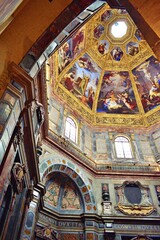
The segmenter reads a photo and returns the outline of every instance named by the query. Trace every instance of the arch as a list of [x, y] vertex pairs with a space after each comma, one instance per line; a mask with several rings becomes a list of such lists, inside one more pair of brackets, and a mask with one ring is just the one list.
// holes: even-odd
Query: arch
[[57, 171], [56, 171], [49, 173], [46, 177], [46, 184], [45, 182], [46, 188], [46, 193], [44, 196], [44, 205], [50, 209], [62, 214], [80, 214], [84, 213], [84, 202], [81, 194], [77, 185], [66, 173], [64, 173]]
[[87, 179], [76, 165], [72, 163], [68, 160], [62, 160], [58, 161], [58, 158], [55, 162], [55, 159], [46, 160], [42, 162], [39, 168], [42, 182], [45, 184], [47, 176], [52, 173], [57, 172], [63, 173], [70, 177], [74, 183], [75, 183], [79, 190], [83, 200], [84, 204], [84, 212], [87, 213], [95, 213], [97, 212], [97, 208], [93, 193], [91, 184], [88, 179]]

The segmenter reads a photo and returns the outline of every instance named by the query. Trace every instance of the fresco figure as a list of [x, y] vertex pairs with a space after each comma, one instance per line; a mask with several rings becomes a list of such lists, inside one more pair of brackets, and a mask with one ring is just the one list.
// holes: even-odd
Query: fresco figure
[[104, 22], [108, 20], [109, 20], [112, 15], [112, 12], [109, 10], [105, 11], [101, 16], [101, 21]]
[[117, 95], [118, 97], [128, 108], [129, 109], [133, 110], [136, 106], [136, 101], [130, 98], [128, 92], [124, 92], [122, 93]]
[[98, 39], [99, 38], [101, 38], [99, 37], [103, 34], [104, 30], [104, 27], [102, 25], [98, 25], [94, 30], [94, 37]]
[[134, 74], [136, 86], [137, 86], [138, 92], [141, 99], [141, 102], [143, 106], [145, 112], [147, 112], [160, 105], [160, 64], [157, 59], [153, 58], [155, 57], [150, 57], [150, 58], [140, 65], [131, 71]]
[[133, 42], [131, 42], [127, 44], [126, 49], [127, 53], [132, 56], [135, 56], [139, 51], [138, 44]]
[[79, 100], [84, 104], [91, 109], [92, 109], [93, 104], [96, 91], [100, 76], [101, 69], [98, 66], [89, 56], [88, 54], [84, 54], [83, 56], [78, 59], [78, 60], [67, 73], [63, 76], [61, 80], [61, 84]]
[[58, 70], [59, 68], [59, 72], [60, 74], [62, 70], [71, 62], [72, 58], [72, 57], [69, 44], [67, 41], [59, 50], [58, 53], [58, 60], [59, 66]]
[[81, 51], [84, 47], [84, 38], [85, 38], [84, 34], [84, 30], [82, 29], [78, 31], [75, 35], [74, 37], [73, 35], [72, 44], [72, 50], [74, 57], [75, 58]]
[[112, 50], [111, 54], [114, 60], [116, 61], [120, 61], [123, 55], [123, 54], [122, 50], [118, 47], [116, 47]]
[[47, 189], [46, 193], [44, 197], [45, 201], [51, 204], [56, 207], [58, 202], [58, 198], [60, 189], [60, 184], [58, 182], [54, 181], [54, 182], [49, 183], [49, 185]]
[[89, 91], [86, 91], [85, 95], [81, 96], [79, 96], [79, 99], [81, 99], [81, 101], [87, 105], [92, 109], [94, 98], [95, 93], [92, 86], [87, 90]]
[[97, 112], [116, 113], [129, 113], [133, 114], [137, 112], [138, 112], [137, 104], [135, 98], [131, 83], [131, 81], [129, 78], [129, 73], [124, 71], [125, 72], [116, 72], [106, 71], [104, 74], [102, 81], [97, 107]]
[[108, 42], [104, 40], [101, 40], [99, 43], [98, 47], [98, 51], [103, 55], [107, 53], [108, 51]]
[[59, 74], [63, 71], [68, 64], [79, 54], [80, 54], [83, 49], [84, 49], [85, 39], [85, 34], [84, 27], [82, 28], [75, 33], [77, 34], [74, 35], [62, 45], [58, 51], [58, 68]]
[[73, 91], [76, 84], [77, 84], [79, 83], [75, 81], [74, 78], [74, 73], [72, 72], [69, 73], [64, 76], [65, 81], [65, 85], [68, 90], [72, 92]]
[[113, 90], [111, 91], [110, 92], [106, 94], [106, 98], [104, 100], [103, 107], [106, 111], [109, 110], [109, 111], [112, 110], [117, 110], [122, 108], [122, 105], [121, 105], [117, 102], [118, 98], [116, 98]]
[[154, 104], [151, 102], [147, 96], [148, 95], [143, 94], [141, 97], [141, 101], [144, 109], [147, 111], [152, 110], [150, 109], [154, 108]]
[[70, 185], [66, 184], [64, 188], [64, 191], [62, 201], [62, 208], [65, 209], [69, 209], [67, 210], [73, 209], [77, 210], [81, 208], [80, 203], [79, 196], [76, 191], [75, 187], [70, 183]]

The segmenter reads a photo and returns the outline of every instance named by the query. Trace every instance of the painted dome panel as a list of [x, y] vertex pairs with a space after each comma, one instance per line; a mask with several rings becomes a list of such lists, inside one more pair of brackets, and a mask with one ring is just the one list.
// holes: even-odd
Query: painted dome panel
[[65, 67], [73, 60], [79, 55], [84, 48], [85, 40], [85, 32], [84, 27], [83, 27], [74, 34], [73, 37], [72, 37], [61, 46], [58, 51], [58, 67], [59, 75]]
[[101, 16], [101, 21], [104, 22], [108, 21], [112, 16], [113, 15], [111, 10], [106, 10]]
[[84, 54], [83, 56], [79, 58], [69, 70], [62, 78], [61, 80], [61, 84], [80, 101], [91, 109], [92, 109], [93, 104], [96, 91], [100, 76], [101, 70], [98, 66], [91, 58], [88, 54]]
[[126, 50], [127, 54], [132, 55], [130, 56], [135, 56], [139, 51], [139, 44], [135, 42], [129, 42], [126, 46]]
[[124, 71], [118, 72], [105, 71], [104, 76], [103, 75], [102, 83], [98, 100], [97, 111], [97, 112], [114, 113], [133, 114], [138, 113], [138, 110], [136, 101], [134, 93], [129, 75], [129, 73]]
[[139, 29], [136, 29], [135, 33], [135, 37], [140, 41], [144, 39], [144, 38], [142, 34]]
[[[160, 63], [153, 57], [153, 52], [147, 43], [139, 30], [127, 12], [123, 9], [112, 9], [105, 3], [104, 6], [78, 29], [75, 29], [68, 38], [50, 58], [49, 63], [51, 71], [51, 89], [49, 89], [50, 96], [58, 98], [65, 106], [72, 110], [82, 118], [94, 126], [109, 125], [121, 125], [121, 124], [133, 126], [145, 126], [146, 122], [150, 125], [148, 119], [152, 120], [149, 115], [155, 112], [160, 104], [159, 97], [159, 83]], [[111, 32], [112, 26], [119, 22], [124, 24], [126, 28], [125, 32], [122, 37], [115, 37]]]
[[108, 53], [109, 49], [109, 45], [108, 41], [104, 40], [100, 40], [98, 44], [98, 49], [99, 53], [101, 53], [103, 55], [107, 53]]
[[123, 56], [123, 52], [121, 48], [116, 46], [117, 47], [113, 47], [115, 48], [111, 51], [111, 55], [113, 59], [113, 60], [118, 61], [120, 61]]
[[145, 112], [147, 112], [150, 110], [154, 109], [160, 105], [160, 62], [156, 61], [158, 60], [153, 57], [150, 57], [150, 58], [141, 64], [132, 71], [135, 77], [135, 80], [139, 95]]
[[102, 25], [98, 25], [94, 30], [94, 37], [97, 39], [99, 39], [102, 35], [104, 32], [104, 27]]

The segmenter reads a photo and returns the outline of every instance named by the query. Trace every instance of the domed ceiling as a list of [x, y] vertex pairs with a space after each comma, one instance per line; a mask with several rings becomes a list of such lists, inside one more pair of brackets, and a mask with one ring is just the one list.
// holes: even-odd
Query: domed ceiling
[[49, 61], [51, 68], [51, 89], [49, 94], [52, 98], [56, 96], [71, 109], [88, 122], [94, 126], [108, 125], [141, 126], [151, 125], [159, 120], [160, 90], [160, 64], [156, 59], [152, 51], [140, 32], [128, 14], [125, 10], [110, 9], [106, 3], [96, 14], [79, 29], [72, 34], [51, 57]]

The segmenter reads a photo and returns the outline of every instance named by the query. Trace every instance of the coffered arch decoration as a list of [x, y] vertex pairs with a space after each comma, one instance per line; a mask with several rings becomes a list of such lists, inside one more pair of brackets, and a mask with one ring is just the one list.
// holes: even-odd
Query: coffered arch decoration
[[[48, 204], [50, 204], [49, 195], [53, 204], [52, 209], [56, 209], [60, 212], [66, 210], [66, 213], [72, 210], [76, 213], [75, 214], [80, 212], [95, 213], [97, 212], [97, 208], [93, 193], [91, 184], [90, 182], [79, 169], [76, 165], [74, 165], [68, 161], [64, 160], [60, 160], [60, 161], [55, 163], [55, 160], [47, 160], [43, 162], [40, 166], [41, 179], [46, 186], [48, 191], [43, 199], [48, 201]], [[71, 195], [73, 199], [72, 205], [69, 199]], [[54, 191], [56, 192], [55, 197], [50, 193]], [[60, 195], [61, 200], [56, 199]]]
[[116, 186], [115, 188], [117, 196], [118, 202], [117, 206], [115, 206], [115, 209], [121, 212], [126, 215], [141, 216], [145, 216], [150, 215], [154, 212], [156, 212], [156, 209], [152, 202], [152, 201], [149, 195], [149, 188], [145, 186], [143, 186], [140, 182], [136, 181], [126, 181], [120, 186]]

